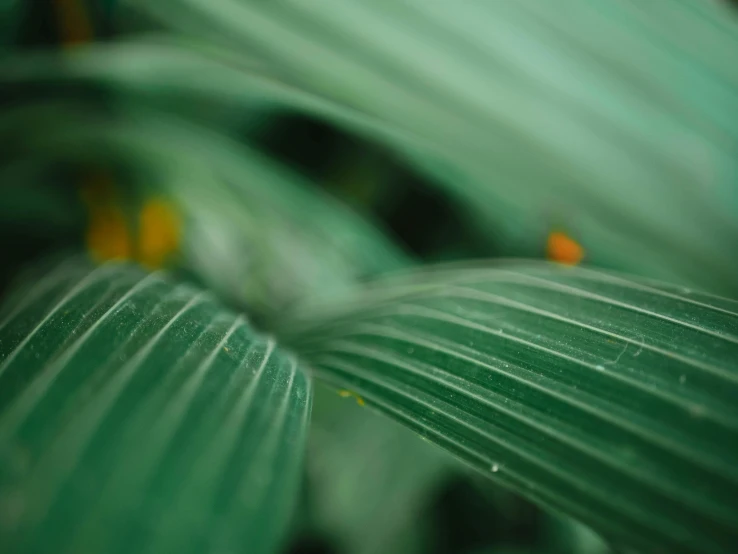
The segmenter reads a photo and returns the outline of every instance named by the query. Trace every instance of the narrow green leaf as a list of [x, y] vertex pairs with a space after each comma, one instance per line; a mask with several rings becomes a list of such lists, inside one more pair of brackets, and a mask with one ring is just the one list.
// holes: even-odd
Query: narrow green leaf
[[164, 273], [146, 274], [133, 266], [111, 263], [92, 269], [82, 258], [71, 258], [19, 290], [0, 316], [0, 539], [4, 552], [138, 552], [273, 551], [286, 524], [296, 492], [311, 403], [311, 382], [292, 357], [280, 353], [273, 339], [256, 335], [244, 318], [226, 311], [207, 293], [171, 283]]
[[570, 513], [610, 539], [658, 551], [726, 552], [738, 539], [738, 303], [691, 291], [628, 279], [619, 275], [538, 263], [435, 269], [377, 283], [353, 304], [307, 309], [285, 328], [284, 336], [324, 380], [360, 395], [368, 404], [394, 417], [505, 485], [538, 502]]

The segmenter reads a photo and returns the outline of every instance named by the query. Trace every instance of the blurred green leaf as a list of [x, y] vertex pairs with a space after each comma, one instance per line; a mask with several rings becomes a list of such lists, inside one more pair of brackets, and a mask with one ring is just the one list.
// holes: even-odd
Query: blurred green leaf
[[530, 251], [530, 240], [543, 240], [552, 226], [563, 226], [585, 245], [591, 262], [735, 293], [738, 262], [726, 254], [738, 240], [736, 177], [738, 173], [738, 73], [730, 55], [738, 43], [738, 26], [727, 5], [694, 1], [647, 3], [631, 1], [591, 0], [449, 3], [416, 1], [323, 0], [313, 3], [269, 3], [240, 0], [163, 0], [156, 2], [129, 0], [126, 4], [154, 13], [166, 25], [258, 59], [298, 87], [379, 120], [397, 135], [384, 137], [462, 198], [485, 220], [504, 230], [506, 241]]
[[136, 186], [144, 196], [162, 194], [181, 209], [185, 218], [183, 250], [185, 264], [193, 268], [206, 284], [225, 297], [248, 305], [253, 312], [270, 314], [301, 297], [346, 291], [355, 280], [407, 265], [411, 261], [377, 229], [359, 215], [307, 184], [304, 180], [223, 135], [173, 115], [121, 103], [117, 107], [117, 116], [99, 114], [76, 102], [39, 102], [27, 104], [0, 118], [0, 136], [13, 137], [15, 158], [6, 167], [7, 172], [62, 163], [123, 168], [123, 185]]
[[533, 262], [485, 267], [449, 266], [380, 281], [354, 302], [307, 309], [283, 328], [283, 337], [327, 382], [360, 395], [368, 404], [402, 422], [501, 483], [540, 503], [569, 513], [618, 544], [629, 543], [654, 551], [726, 552], [738, 538], [738, 303], [687, 290], [628, 279], [614, 274]]
[[407, 429], [358, 405], [353, 398], [343, 398], [323, 387], [317, 387], [315, 409], [312, 420], [307, 463], [312, 491], [312, 515], [316, 525], [337, 538], [342, 550], [354, 554], [403, 554], [428, 552], [427, 518], [422, 517], [433, 488], [457, 463], [443, 452], [421, 440]]
[[16, 40], [22, 12], [21, 2], [18, 0], [0, 0], [0, 47], [4, 50], [10, 47], [13, 41]]
[[303, 458], [302, 454], [311, 403], [311, 382], [293, 358], [277, 351], [274, 340], [254, 333], [245, 319], [224, 309], [206, 293], [171, 283], [163, 273], [146, 274], [132, 266], [111, 263], [92, 269], [85, 260], [72, 256], [35, 279], [28, 275], [0, 317], [0, 538], [4, 552], [182, 552], [225, 551], [273, 552], [292, 508]]
[[600, 537], [591, 530], [577, 521], [557, 513], [555, 517], [549, 517], [547, 521], [547, 529], [551, 542], [559, 542], [563, 547], [549, 549], [553, 552], [559, 552], [563, 554], [573, 553], [590, 554], [611, 554], [613, 551]]
[[3, 60], [0, 79], [9, 86], [20, 87], [51, 87], [82, 85], [104, 91], [110, 100], [134, 101], [138, 104], [183, 115], [190, 119], [218, 125], [222, 130], [258, 125], [269, 110], [282, 109], [299, 110], [329, 119], [353, 130], [388, 140], [403, 140], [414, 144], [422, 139], [401, 133], [380, 120], [348, 105], [309, 91], [288, 79], [276, 68], [242, 52], [180, 36], [160, 33], [148, 33], [115, 42], [99, 43], [65, 52], [23, 52]]

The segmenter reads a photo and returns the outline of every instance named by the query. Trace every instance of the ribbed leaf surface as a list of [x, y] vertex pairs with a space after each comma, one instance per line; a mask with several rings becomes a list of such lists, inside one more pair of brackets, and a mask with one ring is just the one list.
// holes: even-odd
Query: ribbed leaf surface
[[372, 406], [392, 416], [500, 482], [541, 503], [563, 509], [612, 539], [658, 551], [726, 552], [738, 539], [738, 303], [688, 291], [591, 271], [533, 263], [473, 268], [449, 267], [379, 282], [353, 304], [307, 311], [283, 331], [293, 346], [329, 383], [352, 390]]
[[72, 258], [17, 292], [0, 317], [0, 537], [4, 552], [272, 552], [283, 530], [296, 494], [311, 400], [311, 382], [293, 358], [278, 353], [274, 340], [255, 334], [245, 319], [226, 311], [207, 293], [171, 283], [164, 274], [146, 274], [128, 265], [110, 264], [91, 269], [82, 259]]

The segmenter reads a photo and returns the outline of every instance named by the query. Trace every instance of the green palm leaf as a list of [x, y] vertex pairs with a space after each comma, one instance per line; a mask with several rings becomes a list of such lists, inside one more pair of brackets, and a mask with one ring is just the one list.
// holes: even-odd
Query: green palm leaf
[[222, 308], [209, 294], [171, 283], [163, 273], [146, 274], [128, 265], [108, 264], [92, 269], [83, 259], [71, 258], [19, 291], [0, 318], [0, 535], [6, 552], [132, 552], [273, 551], [283, 533], [296, 491], [311, 403], [311, 382], [293, 358], [278, 352], [274, 340], [256, 334], [245, 319]]
[[[438, 268], [380, 282], [349, 300], [356, 279], [409, 263], [378, 231], [211, 126], [235, 132], [258, 122], [259, 114], [275, 107], [309, 112], [389, 144], [468, 203], [484, 231], [501, 230], [505, 251], [531, 252], [555, 223], [566, 222], [594, 262], [734, 293], [738, 268], [734, 259], [738, 124], [738, 74], [730, 54], [738, 44], [738, 30], [718, 4], [687, 0], [651, 5], [629, 0], [434, 3], [403, 1], [324, 0], [310, 6], [233, 0], [130, 0], [126, 3], [190, 37], [155, 37], [64, 53], [3, 60], [2, 78], [17, 102], [0, 119], [0, 135], [8, 145], [2, 161], [2, 181], [43, 187], [61, 164], [121, 167], [133, 196], [165, 193], [187, 216], [186, 262], [213, 290], [273, 320], [285, 305], [312, 294], [313, 303], [280, 324], [281, 337], [327, 382], [348, 390], [504, 485], [539, 503], [575, 515], [612, 541], [652, 551], [729, 552], [738, 540], [738, 303], [685, 289], [588, 270], [533, 264]], [[0, 314], [0, 536], [11, 551], [274, 551], [294, 497], [312, 396], [309, 378], [294, 359], [206, 294], [118, 263], [94, 268], [74, 257], [19, 290]], [[348, 543], [361, 542], [361, 521], [335, 516], [337, 500], [328, 493], [324, 501]], [[410, 509], [438, 467], [429, 462], [427, 476], [407, 480]], [[44, 101], [44, 87], [62, 83], [68, 99]], [[35, 215], [56, 211], [52, 199]], [[15, 205], [39, 204], [31, 194]], [[331, 293], [342, 300], [324, 305]]]
[[532, 263], [491, 267], [436, 269], [378, 283], [352, 304], [308, 309], [286, 328], [283, 335], [324, 380], [359, 394], [368, 404], [394, 417], [505, 485], [542, 504], [561, 508], [614, 540], [652, 549], [722, 552], [738, 539], [738, 308], [738, 304], [705, 295], [627, 279], [611, 274]]

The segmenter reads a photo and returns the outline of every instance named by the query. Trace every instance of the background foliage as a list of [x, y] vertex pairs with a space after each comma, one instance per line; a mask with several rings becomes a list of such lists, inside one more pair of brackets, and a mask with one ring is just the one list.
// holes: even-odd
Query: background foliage
[[[338, 0], [268, 3], [245, 0], [57, 0], [49, 2], [1, 2], [0, 225], [3, 257], [0, 344], [0, 541], [17, 552], [193, 551], [400, 553], [607, 552], [729, 552], [738, 539], [738, 308], [738, 209], [738, 26], [727, 2], [599, 0], [446, 2]], [[575, 268], [530, 261], [546, 257]]]

